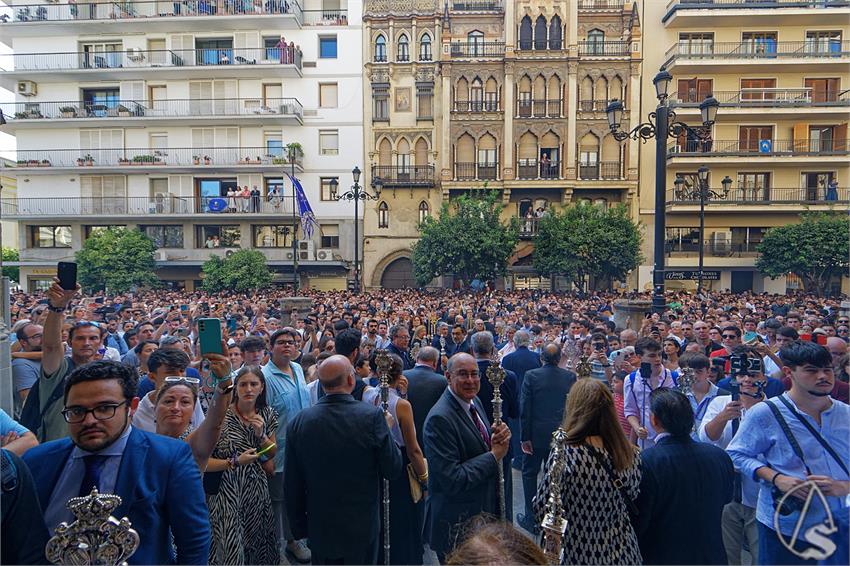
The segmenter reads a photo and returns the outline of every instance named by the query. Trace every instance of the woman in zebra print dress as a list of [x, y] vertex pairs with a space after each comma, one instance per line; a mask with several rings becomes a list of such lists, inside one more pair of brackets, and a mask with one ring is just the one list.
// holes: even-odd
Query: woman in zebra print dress
[[259, 458], [256, 453], [272, 444], [279, 421], [275, 412], [266, 402], [265, 381], [259, 366], [241, 368], [236, 378], [234, 399], [225, 417], [220, 438], [206, 471], [223, 471], [218, 493], [208, 499], [208, 505], [213, 533], [209, 564], [239, 565], [244, 564], [279, 564], [280, 557], [267, 481], [267, 469], [273, 472], [274, 447]]

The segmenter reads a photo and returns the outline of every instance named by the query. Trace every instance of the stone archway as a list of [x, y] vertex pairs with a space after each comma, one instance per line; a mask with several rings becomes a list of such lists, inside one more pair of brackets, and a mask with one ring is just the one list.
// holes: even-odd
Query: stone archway
[[413, 270], [412, 263], [409, 257], [399, 257], [389, 263], [383, 271], [380, 281], [382, 287], [395, 289], [402, 288], [415, 288], [418, 286], [413, 275]]

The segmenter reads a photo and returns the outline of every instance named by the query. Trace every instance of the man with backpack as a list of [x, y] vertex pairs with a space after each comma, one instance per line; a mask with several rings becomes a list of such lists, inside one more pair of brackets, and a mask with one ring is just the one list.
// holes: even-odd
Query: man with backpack
[[58, 279], [54, 278], [54, 282], [47, 292], [48, 302], [48, 314], [44, 324], [42, 347], [43, 352], [40, 376], [36, 385], [31, 389], [21, 415], [21, 423], [36, 434], [40, 443], [62, 438], [68, 436], [67, 425], [61, 413], [64, 405], [58, 401], [63, 397], [65, 378], [76, 368], [99, 358], [98, 350], [102, 347], [102, 333], [97, 324], [90, 322], [77, 322], [70, 328], [68, 339], [71, 349], [70, 357], [65, 355], [65, 347], [62, 341], [63, 314], [79, 290], [79, 286], [74, 290], [65, 290], [59, 284]]
[[624, 384], [624, 414], [638, 437], [638, 446], [642, 449], [648, 448], [654, 445], [656, 433], [650, 421], [650, 408], [649, 397], [654, 390], [664, 387], [669, 388], [675, 388], [678, 380], [678, 373], [665, 368], [662, 363], [661, 344], [653, 338], [641, 338], [635, 344], [635, 353], [641, 357], [641, 364], [640, 369], [633, 372], [626, 377]]

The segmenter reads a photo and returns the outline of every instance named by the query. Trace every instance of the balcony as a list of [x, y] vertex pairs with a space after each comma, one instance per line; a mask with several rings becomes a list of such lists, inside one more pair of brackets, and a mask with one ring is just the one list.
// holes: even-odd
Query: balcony
[[605, 161], [594, 164], [586, 165], [579, 165], [578, 170], [579, 180], [621, 180], [625, 178], [623, 166], [621, 162], [608, 162]]
[[347, 9], [324, 9], [320, 10], [302, 10], [303, 15], [302, 22], [304, 26], [348, 26], [348, 20]]
[[[850, 188], [838, 188], [833, 191], [823, 187], [811, 187], [809, 188], [738, 188], [730, 190], [725, 199], [713, 199], [705, 203], [707, 209], [729, 206], [751, 206], [760, 207], [768, 205], [845, 205], [850, 204]], [[699, 200], [689, 199], [687, 195], [670, 189], [667, 193], [666, 206], [684, 206], [699, 207]]]
[[779, 164], [799, 165], [799, 160], [789, 160], [788, 157], [802, 157], [808, 162], [816, 161], [837, 162], [847, 161], [844, 156], [850, 154], [850, 146], [847, 139], [819, 140], [716, 140], [704, 143], [693, 140], [674, 143], [668, 146], [668, 159], [689, 159], [696, 161], [708, 158], [736, 158], [755, 159], [781, 157], [781, 160], [772, 160]]
[[535, 217], [517, 217], [517, 220], [519, 228], [519, 238], [532, 238], [536, 236], [538, 232], [539, 218]]
[[561, 178], [560, 165], [559, 161], [552, 161], [545, 164], [534, 159], [522, 159], [517, 162], [517, 179], [528, 180], [549, 180]]
[[45, 128], [66, 126], [71, 122], [89, 125], [102, 124], [108, 127], [123, 125], [129, 126], [151, 121], [159, 123], [187, 124], [239, 117], [241, 119], [256, 118], [264, 122], [270, 120], [284, 124], [299, 125], [303, 122], [303, 107], [296, 98], [267, 99], [258, 98], [254, 99], [176, 99], [156, 100], [152, 104], [131, 100], [111, 100], [107, 103], [82, 103], [78, 101], [23, 102], [0, 104], [1, 109], [7, 121], [6, 130], [26, 128]]
[[719, 71], [733, 67], [735, 73], [759, 69], [764, 70], [766, 64], [779, 66], [771, 71], [775, 73], [785, 70], [814, 71], [813, 65], [817, 65], [817, 71], [843, 70], [850, 62], [850, 41], [768, 41], [726, 42], [680, 42], [672, 46], [665, 55], [666, 60], [663, 66], [675, 74], [682, 72]]
[[454, 164], [455, 173], [454, 177], [456, 181], [473, 180], [496, 180], [497, 178], [499, 165], [498, 162], [493, 164], [483, 163], [481, 164], [473, 162], [458, 162]]
[[376, 181], [380, 179], [383, 187], [387, 188], [398, 187], [433, 187], [435, 182], [435, 170], [433, 165], [397, 166], [390, 166], [372, 165], [372, 179]]
[[[703, 249], [706, 256], [731, 258], [734, 257], [753, 257], [758, 255], [757, 249], [761, 242], [757, 241], [705, 240]], [[686, 256], [695, 255], [699, 253], [699, 238], [695, 239], [684, 239], [665, 242], [665, 250], [667, 257]]]
[[301, 77], [302, 57], [300, 48], [234, 48], [212, 49], [152, 50], [130, 48], [121, 51], [101, 52], [73, 52], [10, 54], [14, 67], [2, 73], [0, 85], [13, 91], [17, 80], [35, 80], [45, 82], [64, 82], [70, 80], [111, 80], [165, 78], [182, 78], [198, 74], [207, 77], [235, 78], [240, 77]]
[[614, 11], [622, 11], [624, 4], [624, 0], [579, 0], [578, 5], [578, 10], [581, 12], [591, 12]]
[[449, 44], [449, 54], [452, 59], [503, 59], [505, 52], [505, 42], [453, 42]]
[[631, 42], [623, 41], [578, 41], [579, 55], [585, 58], [622, 58], [630, 56], [631, 46]]
[[561, 100], [542, 99], [540, 100], [518, 100], [516, 106], [516, 118], [561, 118]]
[[[718, 116], [718, 121], [737, 121], [745, 117], [760, 117], [787, 118], [792, 119], [805, 113], [806, 116], [814, 115], [824, 118], [834, 116], [838, 119], [846, 115], [850, 104], [850, 90], [840, 91], [814, 91], [810, 88], [754, 88], [735, 91], [714, 91], [713, 95], [725, 109]], [[672, 102], [677, 112], [683, 116], [690, 115], [698, 116], [699, 105], [703, 100], [695, 91], [680, 95], [674, 93]]]
[[[578, 106], [578, 112], [583, 113], [605, 113], [610, 100], [580, 100]], [[628, 108], [624, 108], [624, 112], [628, 112]], [[624, 119], [627, 119], [627, 115], [624, 115]], [[622, 101], [625, 105], [625, 101]]]
[[452, 112], [467, 112], [471, 113], [494, 112], [501, 112], [500, 103], [499, 99], [493, 100], [476, 100], [472, 101], [466, 100], [454, 100], [452, 108]]
[[[291, 167], [293, 163], [286, 154], [272, 155], [266, 147], [218, 147], [214, 148], [172, 148], [156, 150], [151, 148], [73, 149], [17, 150], [17, 161], [13, 168], [27, 174], [49, 174], [56, 170], [72, 169], [81, 173], [111, 171], [123, 173], [182, 170], [189, 173], [223, 171], [264, 171]], [[297, 171], [303, 171], [303, 155], [297, 155], [294, 162]]]
[[[154, 0], [134, 1], [116, 2], [21, 3], [11, 5], [11, 19], [3, 25], [4, 42], [15, 37], [42, 36], [69, 33], [67, 26], [72, 25], [75, 32], [83, 34], [90, 33], [114, 33], [132, 31], [139, 31], [139, 26], [148, 24], [158, 32], [189, 31], [208, 31], [212, 29], [246, 30], [264, 28], [287, 29], [298, 29], [304, 23], [301, 6], [297, 0], [266, 0], [248, 3], [237, 0], [200, 0], [158, 1]], [[108, 26], [107, 32], [102, 26]]]
[[726, 26], [745, 26], [751, 24], [754, 17], [766, 25], [779, 25], [783, 24], [798, 25], [829, 24], [837, 16], [850, 14], [850, 1], [846, 0], [671, 0], [662, 21], [667, 28], [696, 27], [708, 24], [719, 27]]
[[452, 2], [451, 7], [452, 12], [467, 13], [500, 13], [504, 11], [501, 1], [497, 0], [456, 0]]
[[119, 217], [127, 215], [135, 217], [188, 217], [200, 214], [220, 217], [224, 216], [253, 215], [292, 216], [292, 197], [288, 195], [278, 201], [271, 201], [266, 197], [261, 198], [258, 208], [243, 207], [242, 198], [237, 203], [236, 212], [226, 212], [230, 209], [226, 205], [223, 211], [217, 212], [218, 208], [212, 197], [181, 197], [174, 195], [159, 195], [155, 197], [80, 197], [22, 198], [1, 199], [0, 204], [0, 214], [5, 218], [23, 219], [28, 218], [97, 216], [108, 217]]

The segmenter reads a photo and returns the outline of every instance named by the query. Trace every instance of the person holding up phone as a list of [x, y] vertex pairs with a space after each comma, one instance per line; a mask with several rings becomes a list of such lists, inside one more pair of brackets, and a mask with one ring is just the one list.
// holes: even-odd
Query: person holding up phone
[[664, 387], [672, 388], [676, 386], [678, 374], [669, 370], [663, 366], [661, 352], [662, 348], [659, 342], [651, 338], [640, 338], [635, 345], [635, 353], [641, 357], [640, 368], [627, 376], [624, 383], [624, 413], [630, 425], [637, 435], [638, 439], [638, 445], [643, 449], [654, 446], [656, 434], [649, 417], [650, 410], [649, 396], [654, 390]]

